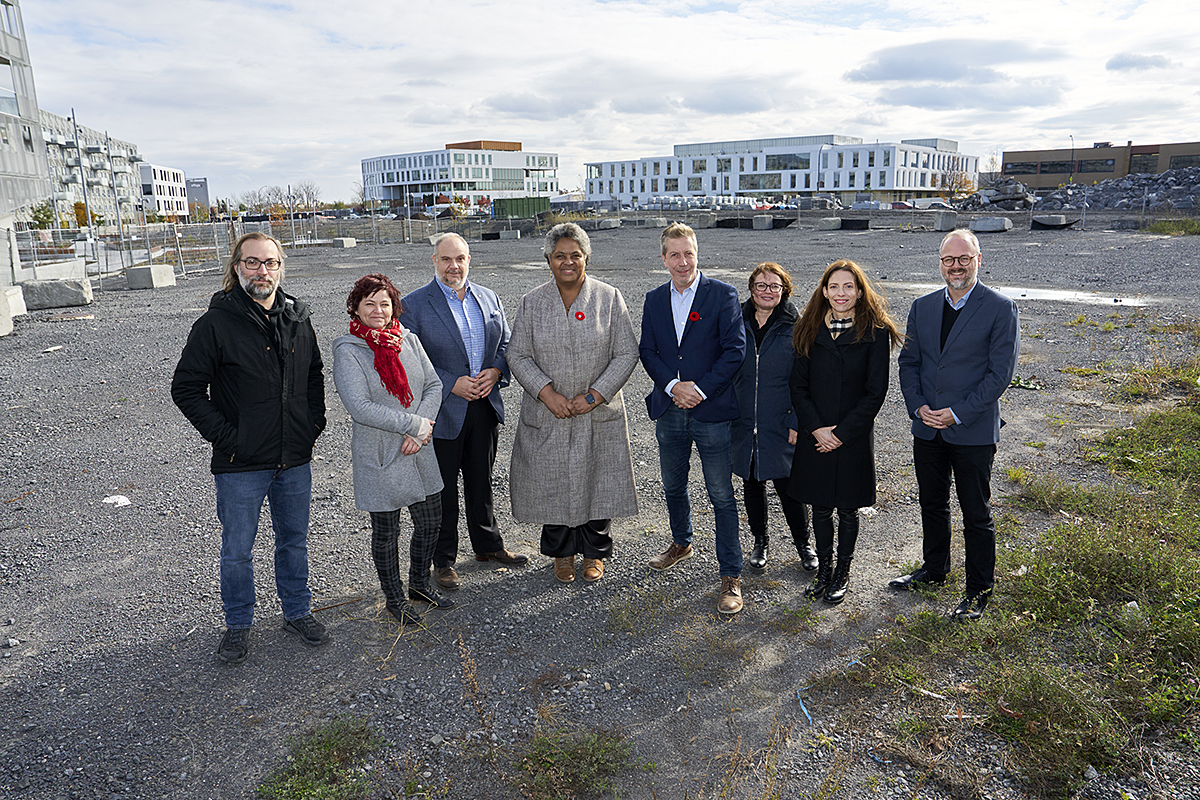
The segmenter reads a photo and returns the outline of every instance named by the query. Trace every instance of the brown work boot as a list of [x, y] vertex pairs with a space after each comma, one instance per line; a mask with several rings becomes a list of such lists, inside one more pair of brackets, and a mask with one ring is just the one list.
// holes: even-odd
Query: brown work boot
[[582, 569], [583, 579], [587, 582], [596, 582], [602, 578], [604, 570], [603, 560], [599, 559], [584, 558], [582, 562]]
[[650, 559], [648, 563], [651, 569], [657, 571], [664, 571], [672, 567], [680, 561], [690, 558], [694, 555], [694, 551], [691, 545], [681, 546], [672, 542], [667, 550]]
[[740, 612], [743, 608], [743, 602], [740, 585], [740, 579], [735, 577], [722, 577], [721, 593], [717, 608], [720, 614], [731, 615]]
[[440, 567], [434, 566], [434, 572], [435, 582], [440, 588], [450, 590], [456, 590], [460, 588], [462, 584], [461, 580], [455, 570], [452, 566]]
[[568, 556], [570, 557], [554, 558], [554, 570], [555, 576], [560, 582], [569, 583], [575, 581], [575, 555]]

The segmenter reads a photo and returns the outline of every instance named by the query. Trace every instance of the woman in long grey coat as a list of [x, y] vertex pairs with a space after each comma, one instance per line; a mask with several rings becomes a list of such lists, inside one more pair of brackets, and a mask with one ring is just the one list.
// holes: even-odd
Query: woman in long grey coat
[[592, 248], [587, 233], [571, 222], [554, 226], [546, 237], [544, 253], [554, 278], [522, 297], [506, 356], [512, 373], [524, 390], [510, 467], [510, 496], [514, 517], [522, 522], [542, 523], [541, 553], [555, 557], [555, 576], [564, 583], [575, 580], [575, 554], [583, 555], [582, 571], [585, 582], [602, 578], [603, 560], [611, 555], [610, 519], [636, 515], [637, 505], [622, 389], [638, 361], [637, 339], [623, 298], [618, 290], [585, 274]]
[[[386, 276], [374, 273], [357, 280], [347, 300], [351, 335], [340, 337], [333, 342], [334, 363], [333, 372], [337, 391], [353, 422], [351, 449], [356, 508], [370, 513], [372, 528], [372, 555], [389, 612], [402, 623], [420, 623], [421, 617], [408, 602], [408, 598], [442, 608], [453, 607], [453, 602], [437, 594], [430, 586], [430, 571], [441, 518], [440, 494], [443, 484], [436, 456], [430, 442], [441, 399], [441, 383], [418, 338], [399, 324], [392, 311], [401, 307], [400, 293]], [[400, 575], [398, 556], [399, 515], [407, 507], [413, 520], [407, 600]]]

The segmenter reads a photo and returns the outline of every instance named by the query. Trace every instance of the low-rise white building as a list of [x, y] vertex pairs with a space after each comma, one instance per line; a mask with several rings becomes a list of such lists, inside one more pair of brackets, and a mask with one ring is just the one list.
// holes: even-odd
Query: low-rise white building
[[68, 220], [71, 226], [76, 225], [74, 204], [85, 200], [92, 214], [103, 223], [116, 224], [119, 209], [123, 219], [132, 221], [137, 214], [139, 197], [137, 165], [142, 159], [135, 144], [108, 136], [106, 132], [78, 124], [70, 118], [39, 109], [39, 120], [45, 142], [52, 190], [51, 198], [58, 218]]
[[189, 213], [186, 179], [183, 171], [143, 162], [140, 166], [142, 204], [145, 213], [156, 212], [159, 216], [169, 220], [187, 221]]
[[376, 156], [361, 160], [363, 195], [368, 202], [373, 200], [383, 207], [429, 205], [464, 198], [472, 207], [488, 206], [494, 199], [555, 195], [559, 191], [557, 153], [523, 151], [521, 143], [480, 140], [445, 145], [444, 149]]
[[865, 144], [861, 138], [836, 135], [818, 135], [674, 145], [673, 155], [586, 163], [585, 194], [592, 204], [646, 205], [656, 198], [740, 197], [750, 199], [811, 197], [817, 194], [838, 195], [848, 206], [859, 194], [869, 194], [877, 200], [899, 200], [936, 196], [949, 181], [977, 181], [979, 157], [959, 153], [957, 142], [944, 139], [917, 139], [891, 143]]

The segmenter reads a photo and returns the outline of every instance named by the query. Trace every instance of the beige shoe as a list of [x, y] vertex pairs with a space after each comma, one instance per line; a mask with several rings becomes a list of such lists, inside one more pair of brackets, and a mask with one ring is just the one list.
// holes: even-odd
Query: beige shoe
[[595, 582], [602, 578], [604, 570], [604, 565], [602, 559], [596, 559], [584, 558], [582, 562], [582, 571], [583, 579], [587, 582]]
[[554, 570], [555, 576], [560, 582], [569, 583], [575, 581], [575, 555], [567, 557], [554, 559]]
[[720, 614], [731, 615], [740, 612], [743, 608], [743, 602], [739, 578], [729, 577], [722, 577], [721, 593], [717, 608]]
[[680, 561], [690, 558], [695, 554], [691, 545], [680, 546], [672, 542], [666, 551], [650, 559], [648, 563], [650, 568], [656, 571], [664, 571], [672, 567]]
[[460, 588], [462, 584], [460, 578], [455, 570], [451, 565], [446, 567], [434, 567], [434, 575], [436, 584], [441, 588], [449, 590], [456, 590]]

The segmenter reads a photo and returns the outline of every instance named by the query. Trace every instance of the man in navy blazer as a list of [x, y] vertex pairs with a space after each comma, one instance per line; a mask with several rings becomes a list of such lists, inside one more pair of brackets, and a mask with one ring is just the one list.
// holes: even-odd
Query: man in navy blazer
[[952, 476], [963, 513], [966, 576], [965, 596], [952, 615], [959, 620], [979, 619], [986, 607], [994, 584], [995, 530], [990, 507], [990, 478], [1002, 424], [999, 399], [1013, 378], [1019, 351], [1019, 317], [1016, 303], [977, 281], [982, 259], [977, 238], [968, 230], [955, 230], [944, 237], [938, 254], [946, 287], [916, 299], [909, 310], [905, 347], [899, 355], [899, 377], [914, 436], [914, 465], [918, 483], [923, 529], [923, 567], [888, 583], [892, 588], [907, 589], [920, 584], [943, 584], [950, 567], [950, 488]]
[[699, 274], [696, 235], [689, 226], [675, 222], [662, 232], [662, 258], [672, 280], [645, 295], [639, 355], [655, 386], [646, 399], [649, 415], [656, 423], [661, 475], [673, 539], [667, 550], [650, 560], [649, 567], [660, 572], [693, 555], [688, 475], [693, 442], [699, 454], [707, 491], [714, 510], [716, 549], [722, 583], [718, 611], [733, 615], [742, 609], [740, 574], [742, 567], [738, 515], [732, 487], [731, 423], [740, 415], [732, 381], [744, 358], [746, 344], [740, 304], [735, 287]]
[[442, 403], [433, 430], [433, 442], [444, 484], [441, 496], [442, 522], [433, 560], [436, 583], [444, 589], [458, 589], [462, 582], [454, 567], [458, 549], [458, 479], [461, 471], [467, 529], [478, 561], [496, 560], [506, 564], [525, 564], [529, 557], [506, 550], [495, 518], [492, 488], [492, 472], [497, 450], [499, 426], [505, 420], [500, 388], [509, 384], [510, 374], [505, 355], [511, 333], [498, 297], [492, 290], [468, 281], [470, 255], [466, 241], [458, 234], [448, 233], [437, 239], [434, 252], [435, 280], [403, 297], [401, 323], [418, 336], [443, 385]]

